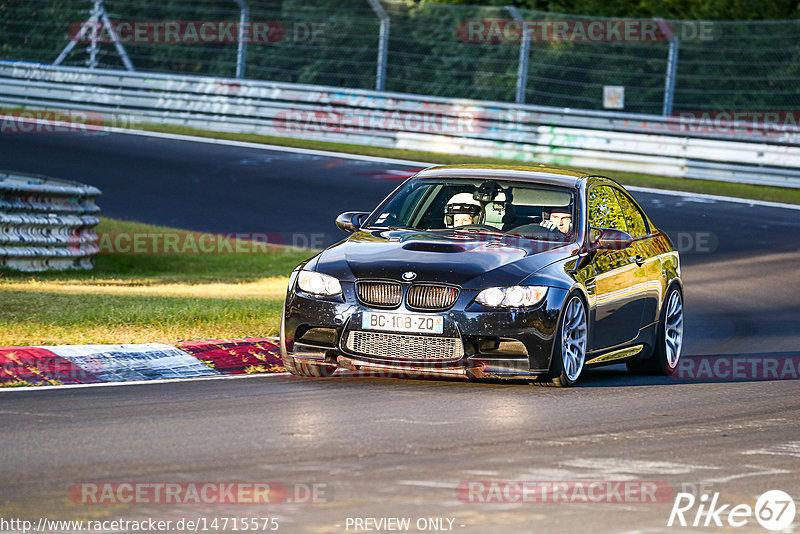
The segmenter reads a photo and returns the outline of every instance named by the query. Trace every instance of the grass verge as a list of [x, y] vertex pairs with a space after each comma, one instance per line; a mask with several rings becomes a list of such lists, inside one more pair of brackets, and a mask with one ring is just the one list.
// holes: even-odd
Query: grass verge
[[[99, 254], [94, 271], [76, 271], [33, 274], [3, 270], [0, 275], [0, 346], [71, 344], [173, 342], [193, 339], [272, 336], [278, 333], [279, 316], [286, 289], [288, 274], [297, 264], [313, 255], [314, 250], [272, 249], [269, 253], [123, 255], [119, 254]], [[101, 232], [127, 232], [158, 233], [175, 230], [161, 227], [103, 218], [97, 230]]]
[[[252, 134], [242, 134], [202, 130], [180, 126], [147, 124], [139, 123], [134, 128], [150, 131], [257, 143], [291, 147], [330, 151], [444, 164], [475, 163], [500, 164], [521, 163], [515, 160], [458, 155], [453, 155], [430, 152], [376, 147]], [[778, 202], [800, 204], [800, 189], [723, 182], [719, 181], [669, 177], [627, 172], [609, 171], [593, 169], [575, 169], [612, 177], [626, 185], [646, 187]]]

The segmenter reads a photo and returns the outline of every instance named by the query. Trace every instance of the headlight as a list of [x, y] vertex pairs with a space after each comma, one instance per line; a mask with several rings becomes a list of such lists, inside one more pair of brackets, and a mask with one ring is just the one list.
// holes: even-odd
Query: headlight
[[540, 286], [513, 286], [511, 287], [493, 287], [481, 291], [475, 300], [482, 305], [489, 307], [508, 307], [512, 308], [533, 306], [542, 300], [546, 293], [548, 287]]
[[337, 295], [342, 291], [339, 281], [335, 278], [331, 276], [316, 272], [303, 270], [298, 274], [297, 285], [303, 291], [314, 295], [329, 296]]

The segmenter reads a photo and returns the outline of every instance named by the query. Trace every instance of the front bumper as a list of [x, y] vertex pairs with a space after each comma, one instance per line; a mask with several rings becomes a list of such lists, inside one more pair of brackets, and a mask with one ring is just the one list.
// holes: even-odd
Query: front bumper
[[[358, 302], [352, 283], [342, 282], [343, 295], [333, 298], [318, 298], [292, 290], [288, 293], [282, 317], [280, 346], [284, 362], [289, 369], [302, 365], [323, 366], [332, 371], [337, 368], [410, 377], [419, 376], [475, 378], [534, 378], [549, 371], [560, 310], [567, 293], [562, 289], [550, 287], [541, 304], [526, 310], [489, 310], [473, 302], [478, 292], [464, 289], [453, 307], [447, 311], [421, 313], [401, 306], [393, 310], [376, 310]], [[361, 316], [364, 311], [381, 311], [440, 316], [444, 317], [444, 330], [440, 337], [457, 338], [464, 348], [458, 358], [415, 358], [357, 353], [347, 347], [346, 340], [350, 332], [361, 331]]]

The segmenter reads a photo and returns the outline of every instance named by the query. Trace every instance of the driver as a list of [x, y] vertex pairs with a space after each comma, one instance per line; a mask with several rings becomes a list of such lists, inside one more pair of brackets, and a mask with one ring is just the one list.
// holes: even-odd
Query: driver
[[447, 228], [452, 228], [476, 224], [482, 224], [482, 219], [483, 209], [479, 201], [475, 200], [472, 194], [468, 193], [459, 193], [450, 198], [446, 204], [444, 221]]
[[572, 229], [572, 214], [569, 206], [566, 207], [557, 207], [552, 209], [548, 219], [541, 222], [540, 225], [550, 230], [556, 230], [568, 236]]

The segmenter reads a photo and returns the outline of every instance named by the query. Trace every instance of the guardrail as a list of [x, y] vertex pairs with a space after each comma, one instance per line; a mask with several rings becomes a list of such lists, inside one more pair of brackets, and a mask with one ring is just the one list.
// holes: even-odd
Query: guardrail
[[95, 187], [68, 181], [39, 176], [0, 171], [0, 267], [29, 272], [50, 270], [89, 269], [93, 268], [93, 256], [99, 251], [97, 234], [92, 230], [99, 222], [99, 209], [94, 200], [102, 193]]
[[250, 80], [115, 71], [0, 61], [0, 106], [95, 111], [106, 125], [127, 126], [134, 122], [161, 123], [232, 132], [247, 133], [476, 156], [494, 157], [583, 168], [624, 171], [800, 188], [800, 126], [757, 125], [732, 122], [708, 124], [699, 119], [545, 107]]

